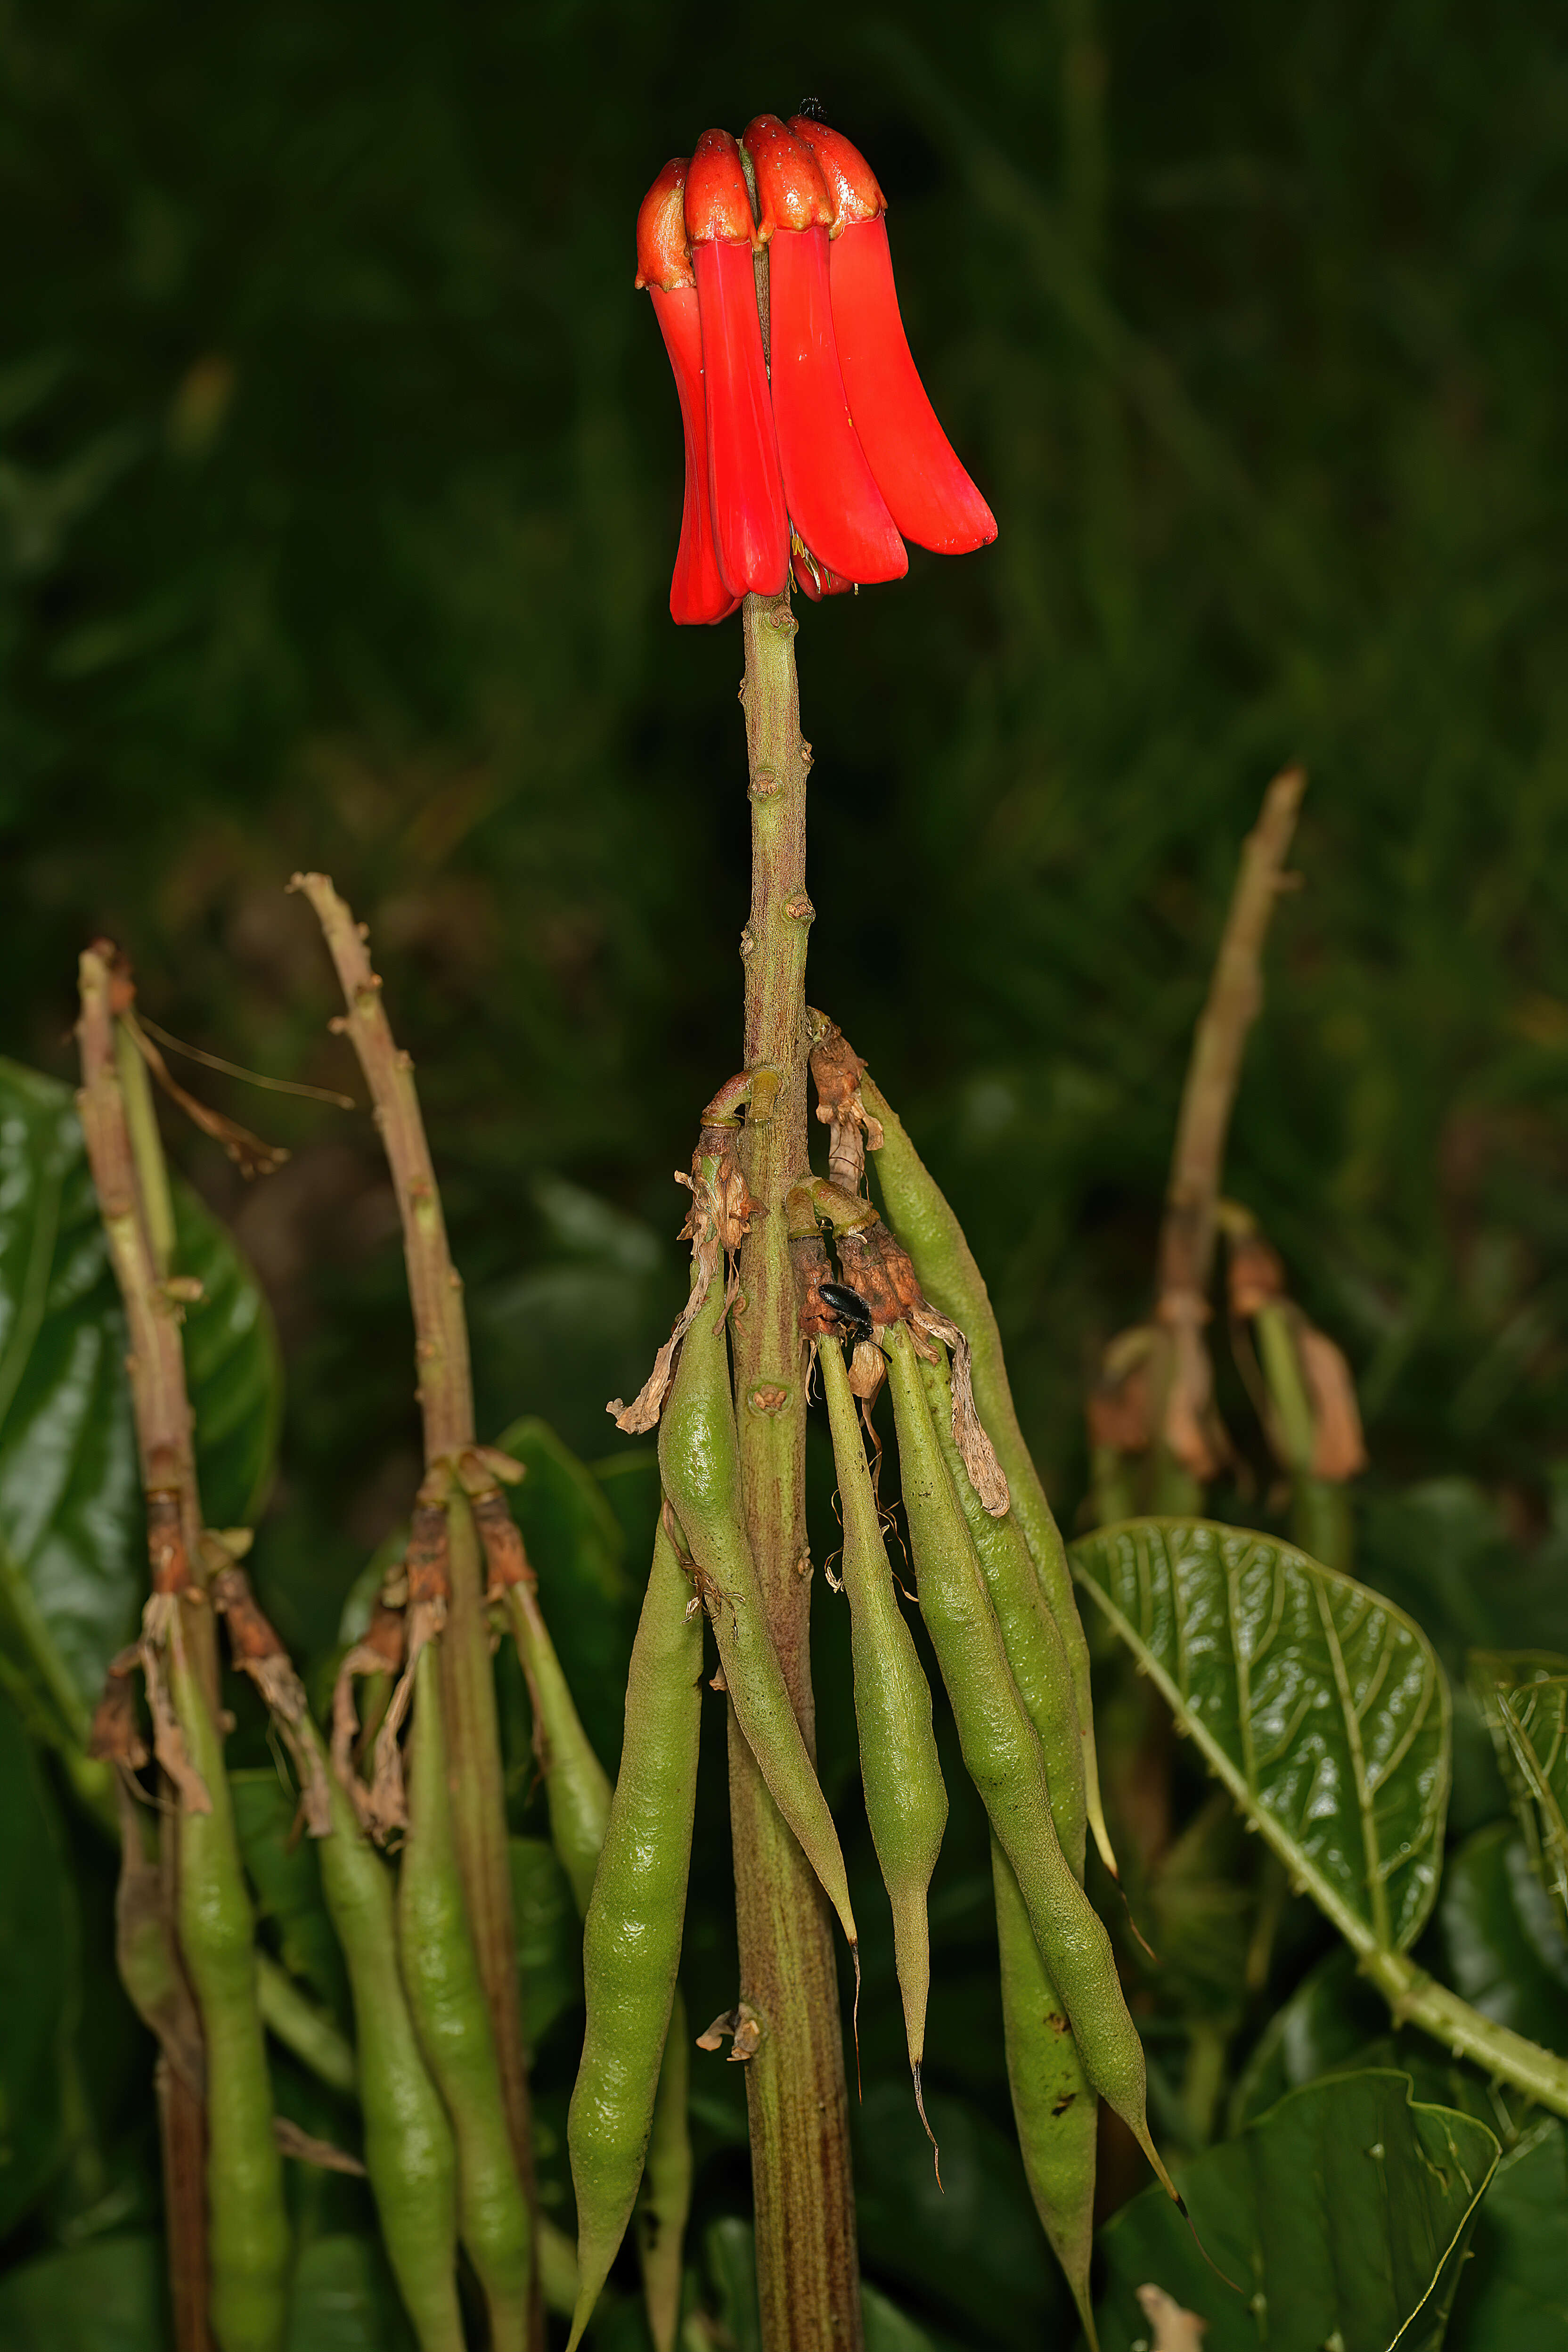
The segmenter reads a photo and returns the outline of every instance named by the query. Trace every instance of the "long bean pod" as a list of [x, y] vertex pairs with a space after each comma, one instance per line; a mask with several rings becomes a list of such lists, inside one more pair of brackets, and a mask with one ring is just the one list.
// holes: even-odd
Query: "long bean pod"
[[[1019, 2144], [1036, 2210], [1071, 2288], [1090, 2347], [1095, 2337], [1088, 2281], [1097, 2165], [1097, 2101], [1059, 1999], [1030, 1928], [1016, 1876], [994, 1837], [993, 1867], [1007, 2070]], [[1083, 1760], [1066, 1652], [1056, 1620], [1047, 1607], [1016, 1516], [993, 1518], [969, 1483], [952, 1436], [951, 1391], [943, 1367], [921, 1363], [921, 1373], [935, 1432], [986, 1582], [1015, 1682], [1041, 1743], [1058, 1840], [1080, 1885], [1084, 1871], [1086, 1813]]]
[[1052, 1813], [1059, 1843], [1078, 1878], [1083, 1875], [1086, 1817], [1084, 1760], [1068, 1656], [1058, 1622], [1046, 1602], [1021, 1528], [1012, 1511], [998, 1518], [989, 1513], [966, 1475], [952, 1432], [952, 1391], [945, 1364], [921, 1362], [921, 1371], [932, 1424], [986, 1584], [1013, 1676], [1041, 1744], [1050, 1789]]
[[745, 1525], [723, 1306], [710, 1293], [689, 1327], [659, 1427], [658, 1452], [663, 1487], [696, 1561], [735, 1719], [779, 1811], [800, 1844], [833, 1906], [853, 1948], [858, 1942], [839, 1840], [792, 1706], [766, 1621], [765, 1609]]
[[316, 1757], [327, 1791], [331, 1828], [317, 1846], [325, 1903], [343, 1954], [354, 2011], [358, 2087], [363, 2118], [365, 2168], [380, 2217], [384, 2244], [422, 2352], [462, 2352], [464, 2338], [455, 2282], [457, 2242], [457, 2157], [451, 2126], [421, 2052], [398, 1966], [394, 1894], [386, 1867], [362, 1832], [352, 1802], [331, 1769], [315, 1726], [306, 1717], [295, 1735]]
[[530, 2219], [515, 2162], [500, 2089], [494, 2040], [463, 1899], [455, 1843], [437, 1658], [431, 1643], [417, 1657], [407, 1768], [408, 1830], [399, 1873], [396, 1910], [399, 1966], [418, 2038], [452, 2125], [458, 2157], [458, 2229], [488, 2302], [491, 2352], [521, 2352], [527, 2341], [531, 2257]]
[[[566, 1874], [581, 1917], [587, 1912], [610, 1815], [613, 1790], [584, 1730], [538, 1601], [535, 1580], [503, 1496], [497, 1491], [475, 1500], [475, 1512], [490, 1571], [491, 1596], [503, 1591], [536, 1717], [553, 1846]], [[688, 2062], [685, 2004], [677, 1990], [660, 2066], [643, 2181], [637, 2206], [637, 2233], [646, 2307], [656, 2352], [674, 2352], [683, 2285], [683, 2238], [690, 2195], [692, 2162], [687, 2115]], [[568, 2310], [576, 2304], [575, 2284]]]
[[1097, 2099], [1086, 2075], [1066, 2011], [1044, 1966], [1016, 1875], [994, 1835], [992, 1858], [1007, 2072], [1020, 2147], [1031, 2196], [1075, 2301], [1090, 2352], [1096, 2352], [1097, 2341], [1089, 2284], [1097, 2151]]
[[895, 1956], [915, 2094], [924, 2117], [921, 2082], [930, 1977], [928, 1892], [946, 1823], [948, 1805], [932, 1726], [931, 1694], [915, 1644], [895, 1593], [856, 1408], [839, 1341], [825, 1335], [818, 1339], [818, 1362], [828, 1410], [843, 1517], [842, 1577], [849, 1606], [856, 1714], [867, 1816], [893, 1917]]
[[1175, 2194], [1149, 2132], [1146, 2115], [1146, 2073], [1142, 2047], [1124, 2000], [1108, 1935], [1062, 1852], [1052, 1818], [1048, 1783], [1039, 1740], [1014, 1681], [984, 1581], [931, 1419], [909, 1329], [895, 1324], [886, 1333], [903, 1488], [922, 1611], [953, 1710], [964, 1762], [1017, 1879], [1046, 1969], [1064, 2002], [1087, 2076], [1127, 2123], [1170, 2194]]
[[952, 1207], [921, 1160], [902, 1124], [868, 1076], [859, 1083], [863, 1102], [881, 1126], [882, 1140], [872, 1155], [889, 1224], [912, 1258], [925, 1296], [963, 1328], [970, 1342], [975, 1404], [1007, 1479], [1011, 1500], [1046, 1597], [1067, 1651], [1082, 1745], [1088, 1820], [1099, 1851], [1113, 1874], [1117, 1868], [1101, 1804], [1095, 1748], [1089, 1652], [1061, 1536], [1018, 1422], [1008, 1378], [999, 1328], [984, 1277]]
[[661, 1523], [628, 1673], [622, 1758], [584, 1930], [584, 1968], [586, 2016], [584, 2049], [568, 2116], [568, 2147], [577, 2205], [579, 2290], [570, 2344], [578, 2344], [629, 2222], [644, 2168], [674, 1998], [682, 1933], [694, 1812], [700, 1710], [701, 1619], [674, 1547]]
[[212, 2327], [221, 2352], [280, 2352], [286, 2327], [290, 2244], [256, 1981], [254, 1917], [243, 1874], [219, 1732], [184, 1645], [176, 1617], [172, 1627], [168, 1669], [170, 1692], [190, 1765], [205, 1785], [211, 1810], [201, 1811], [181, 1800], [178, 1939], [202, 2021], [208, 2086], [206, 2175]]

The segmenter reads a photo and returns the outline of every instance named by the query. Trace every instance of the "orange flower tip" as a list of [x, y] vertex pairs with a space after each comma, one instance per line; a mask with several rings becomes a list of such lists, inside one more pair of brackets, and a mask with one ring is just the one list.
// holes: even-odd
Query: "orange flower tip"
[[711, 129], [701, 134], [687, 169], [684, 201], [685, 230], [690, 245], [717, 241], [755, 243], [759, 241], [738, 142], [727, 130]]
[[763, 115], [755, 118], [742, 135], [742, 142], [752, 162], [756, 176], [760, 242], [767, 243], [777, 229], [803, 230], [816, 226], [831, 227], [833, 209], [824, 175], [806, 146], [776, 116]]
[[836, 238], [847, 227], [886, 212], [886, 199], [867, 161], [847, 137], [808, 116], [798, 115], [790, 118], [789, 128], [798, 141], [811, 151], [825, 181], [832, 210], [830, 235]]
[[688, 169], [686, 158], [672, 158], [663, 168], [643, 199], [637, 219], [637, 289], [657, 287], [668, 292], [695, 284], [685, 228], [684, 195]]

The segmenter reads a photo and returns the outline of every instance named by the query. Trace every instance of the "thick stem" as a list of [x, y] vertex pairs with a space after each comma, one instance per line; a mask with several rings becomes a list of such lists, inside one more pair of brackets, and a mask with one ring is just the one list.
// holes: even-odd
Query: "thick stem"
[[1430, 2034], [1455, 2053], [1521, 2090], [1558, 2115], [1568, 2116], [1568, 2059], [1545, 2049], [1486, 2017], [1421, 1970], [1406, 1956], [1375, 1951], [1361, 1955], [1360, 1969], [1384, 1994], [1397, 2023], [1412, 2023]]
[[[732, 1318], [737, 1412], [747, 1525], [775, 1647], [807, 1747], [815, 1745], [809, 1658], [810, 1562], [805, 1508], [805, 1357], [787, 1244], [786, 1192], [808, 1171], [804, 971], [812, 908], [805, 890], [805, 788], [810, 752], [801, 737], [788, 592], [774, 600], [748, 595], [743, 607], [745, 711], [752, 819], [752, 901], [744, 938], [746, 1069], [775, 1072], [780, 1084], [769, 1118], [749, 1120], [742, 1137], [744, 1175], [757, 1208], [739, 1264], [744, 1307]], [[731, 1719], [729, 1757], [742, 1998], [763, 2021], [763, 2041], [747, 2068], [763, 2346], [774, 2352], [858, 2352], [861, 2329], [843, 2052], [829, 1909], [813, 1872], [775, 1808]]]
[[[531, 2210], [535, 2208], [531, 2137], [507, 1852], [504, 1786], [478, 1535], [459, 1470], [477, 1442], [462, 1282], [453, 1264], [409, 1055], [395, 1044], [363, 931], [327, 876], [311, 873], [293, 877], [317, 914], [343, 992], [348, 1013], [333, 1025], [349, 1034], [366, 1080], [398, 1201], [415, 1327], [417, 1386], [427, 1468], [449, 1479], [449, 1609], [438, 1648], [442, 1705], [447, 1737], [454, 1828], [466, 1904], [493, 2032], [510, 2137]], [[535, 2278], [531, 2341], [542, 2346], [542, 2316]]]

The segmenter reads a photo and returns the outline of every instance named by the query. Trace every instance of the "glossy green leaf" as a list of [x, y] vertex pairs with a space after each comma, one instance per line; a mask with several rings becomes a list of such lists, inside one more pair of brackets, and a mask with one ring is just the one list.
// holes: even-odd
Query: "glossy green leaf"
[[1450, 1763], [1450, 1705], [1443, 1672], [1419, 1627], [1378, 1595], [1271, 1538], [1198, 1520], [1139, 1520], [1101, 1530], [1072, 1546], [1071, 1559], [1079, 1581], [1159, 1687], [1214, 1771], [1328, 1916], [1357, 1948], [1405, 1950], [1420, 1932], [1436, 1894]]
[[508, 1841], [517, 1954], [524, 2027], [531, 2051], [536, 2051], [556, 2019], [582, 1999], [582, 1932], [568, 1881], [548, 1841], [517, 1836]]
[[[1099, 2237], [1106, 2285], [1097, 2316], [1105, 2352], [1121, 2352], [1149, 2336], [1135, 2289], [1152, 2279], [1207, 2323], [1204, 2352], [1320, 2352], [1331, 2343], [1343, 2352], [1437, 2347], [1479, 2200], [1498, 2160], [1498, 2141], [1485, 2126], [1457, 2111], [1414, 2103], [1407, 2076], [1390, 2071], [1369, 2071], [1329, 2078], [1289, 2095], [1239, 2135], [1177, 2169], [1200, 2249], [1176, 2210], [1158, 2189], [1145, 2191], [1116, 2216]], [[1210, 2262], [1238, 2289], [1221, 2284]]]
[[0, 2277], [0, 2344], [19, 2352], [166, 2352], [170, 2343], [164, 2281], [165, 2257], [162, 2241], [150, 2234], [108, 2238], [39, 2257]]
[[1473, 1835], [1447, 1859], [1437, 1915], [1444, 1949], [1445, 1973], [1456, 1990], [1483, 2015], [1552, 2050], [1568, 2055], [1568, 1947], [1558, 1909], [1534, 1874], [1524, 1840], [1514, 1824], [1505, 1819]]
[[1474, 2234], [1471, 2259], [1462, 2274], [1445, 2352], [1568, 2352], [1568, 2132], [1559, 2118], [1539, 2118], [1516, 2146], [1503, 2155], [1484, 2198]]
[[76, 1902], [56, 1809], [20, 1717], [12, 1704], [0, 1696], [0, 2237], [16, 2223], [47, 2183], [65, 2153], [67, 2046], [74, 2011], [78, 1935]]
[[[146, 1585], [146, 1562], [129, 1391], [124, 1370], [125, 1329], [71, 1095], [59, 1083], [0, 1060], [0, 1637], [51, 1738], [79, 1748], [110, 1658], [133, 1634]], [[280, 1407], [280, 1370], [274, 1332], [261, 1293], [226, 1234], [185, 1185], [175, 1185], [179, 1271], [200, 1278], [205, 1295], [186, 1309], [184, 1334], [205, 1510], [214, 1526], [246, 1524], [258, 1507], [271, 1473]]]
[[1352, 2064], [1361, 2052], [1387, 2034], [1387, 2003], [1357, 1974], [1354, 1955], [1339, 1945], [1307, 1975], [1263, 2029], [1235, 2083], [1229, 2107], [1229, 2131], [1233, 2137], [1289, 2092]]
[[1471, 1660], [1471, 1684], [1494, 1741], [1535, 1870], [1568, 1915], [1568, 1659], [1541, 1652], [1475, 1653]]
[[1358, 1972], [1354, 1954], [1340, 1944], [1313, 1969], [1263, 2029], [1236, 2081], [1229, 2105], [1228, 2128], [1233, 2137], [1289, 2092], [1330, 2074], [1387, 2068], [1411, 2077], [1414, 2095], [1421, 2103], [1459, 2109], [1506, 2138], [1511, 2134], [1510, 2111], [1526, 2114], [1531, 2105], [1523, 2093], [1488, 2079], [1480, 2070], [1449, 2055], [1440, 2044], [1415, 2028], [1394, 2030], [1386, 2003]]

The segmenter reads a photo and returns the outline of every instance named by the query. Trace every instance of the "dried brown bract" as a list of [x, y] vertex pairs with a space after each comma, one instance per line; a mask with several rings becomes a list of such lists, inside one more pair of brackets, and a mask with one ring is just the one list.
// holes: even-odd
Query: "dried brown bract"
[[807, 1008], [807, 1028], [813, 1041], [809, 1060], [817, 1098], [816, 1118], [829, 1128], [828, 1175], [835, 1185], [854, 1195], [864, 1192], [867, 1148], [880, 1150], [884, 1138], [880, 1122], [867, 1111], [860, 1097], [859, 1079], [868, 1066], [836, 1024], [823, 1013]]
[[707, 1172], [700, 1149], [692, 1175], [675, 1171], [676, 1181], [691, 1191], [692, 1203], [679, 1234], [691, 1240], [695, 1279], [689, 1296], [667, 1340], [658, 1349], [649, 1378], [629, 1406], [616, 1397], [605, 1408], [624, 1434], [646, 1433], [657, 1427], [673, 1379], [676, 1356], [682, 1339], [704, 1305], [727, 1247], [724, 1234], [732, 1233], [737, 1248], [753, 1207], [735, 1158], [733, 1132], [726, 1129], [704, 1129], [705, 1136], [718, 1139], [724, 1149], [707, 1154], [707, 1167], [718, 1162], [713, 1177]]
[[149, 1752], [139, 1727], [133, 1677], [142, 1665], [139, 1644], [121, 1651], [110, 1663], [92, 1721], [87, 1752], [92, 1759], [112, 1762], [125, 1771], [135, 1772], [148, 1761]]
[[405, 1622], [401, 1609], [378, 1601], [364, 1636], [346, 1654], [341, 1664], [333, 1690], [331, 1756], [334, 1774], [349, 1797], [363, 1825], [371, 1827], [374, 1814], [370, 1792], [354, 1769], [353, 1754], [361, 1734], [353, 1691], [355, 1680], [383, 1675], [396, 1681], [405, 1654]]
[[234, 1664], [251, 1678], [289, 1748], [299, 1776], [302, 1809], [310, 1834], [320, 1838], [331, 1832], [328, 1790], [316, 1747], [297, 1735], [308, 1711], [304, 1689], [276, 1633], [257, 1604], [244, 1570], [231, 1560], [215, 1574], [210, 1588], [215, 1607], [224, 1615]]

